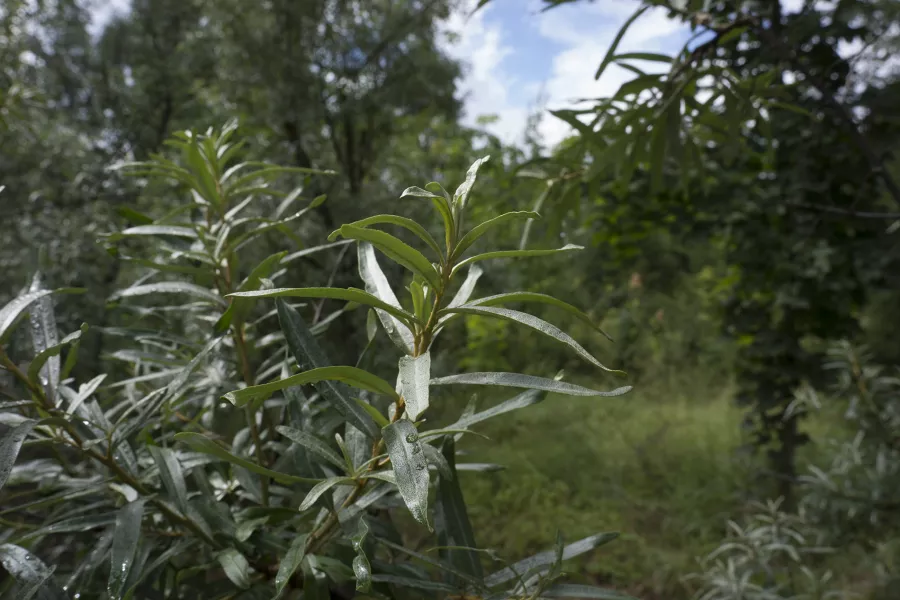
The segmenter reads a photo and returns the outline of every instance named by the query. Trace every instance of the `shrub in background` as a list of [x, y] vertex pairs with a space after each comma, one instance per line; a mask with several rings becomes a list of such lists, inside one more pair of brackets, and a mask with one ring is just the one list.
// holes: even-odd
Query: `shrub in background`
[[[131, 326], [104, 331], [124, 341], [111, 358], [128, 366], [129, 375], [75, 382], [69, 377], [83, 329], [60, 338], [54, 324], [51, 294], [75, 291], [46, 289], [40, 281], [0, 310], [0, 343], [28, 315], [35, 354], [23, 367], [0, 348], [0, 363], [18, 383], [0, 404], [0, 486], [2, 491], [0, 563], [10, 575], [0, 586], [14, 598], [299, 598], [354, 597], [623, 598], [611, 590], [559, 583], [563, 561], [612, 540], [616, 534], [602, 533], [566, 545], [560, 536], [552, 550], [512, 564], [476, 544], [457, 473], [493, 467], [457, 461], [456, 443], [478, 423], [542, 401], [549, 392], [589, 397], [619, 395], [629, 390], [599, 391], [550, 378], [503, 372], [431, 373], [431, 350], [436, 339], [455, 321], [468, 314], [517, 324], [551, 337], [600, 370], [610, 371], [570, 336], [542, 319], [506, 306], [543, 303], [597, 328], [579, 309], [553, 296], [519, 291], [472, 299], [482, 260], [550, 255], [580, 249], [470, 251], [491, 228], [537, 218], [534, 212], [511, 212], [468, 226], [466, 207], [482, 158], [452, 196], [438, 184], [408, 188], [401, 197], [432, 204], [444, 227], [440, 242], [420, 224], [402, 216], [378, 215], [340, 227], [329, 244], [271, 255], [249, 267], [254, 242], [270, 232], [292, 237], [300, 220], [325, 199], [303, 200], [303, 187], [282, 194], [274, 182], [285, 175], [324, 176], [328, 173], [249, 162], [233, 163], [240, 150], [233, 123], [217, 132], [178, 134], [170, 143], [184, 155], [180, 164], [162, 157], [125, 167], [140, 176], [171, 178], [189, 192], [191, 198], [171, 213], [155, 219], [135, 213], [138, 224], [105, 238], [121, 259], [148, 269], [145, 275], [110, 299], [132, 313]], [[275, 287], [293, 260], [355, 241], [363, 289]], [[513, 398], [480, 412], [471, 404], [449, 428], [430, 428], [427, 419], [433, 389], [449, 385], [488, 385], [525, 389]], [[361, 306], [367, 307], [367, 345], [355, 365], [331, 365], [317, 335], [328, 336], [328, 324]], [[362, 368], [375, 347], [382, 353], [380, 330], [399, 352], [395, 372], [378, 375]], [[379, 254], [411, 272], [407, 303], [401, 303], [379, 264]], [[429, 256], [375, 226], [401, 227], [421, 241]], [[273, 215], [258, 215], [255, 202], [268, 195], [281, 199]], [[325, 314], [325, 300], [342, 301], [343, 307]]]

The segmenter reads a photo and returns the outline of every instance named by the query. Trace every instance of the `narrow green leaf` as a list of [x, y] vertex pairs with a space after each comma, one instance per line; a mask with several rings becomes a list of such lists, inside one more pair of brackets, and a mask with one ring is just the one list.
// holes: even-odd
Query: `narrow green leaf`
[[252, 570], [246, 558], [237, 550], [233, 548], [229, 548], [217, 553], [216, 558], [222, 567], [228, 579], [238, 587], [242, 589], [247, 589], [251, 586], [250, 577]]
[[255, 530], [258, 529], [269, 521], [270, 516], [263, 516], [258, 518], [248, 520], [240, 523], [237, 528], [235, 534], [235, 539], [240, 542], [246, 542], [252, 535]]
[[[261, 287], [263, 279], [269, 277], [272, 271], [284, 258], [287, 252], [279, 252], [269, 256], [257, 265], [240, 285], [237, 291], [243, 292], [257, 290]], [[215, 330], [219, 332], [227, 330], [231, 325], [233, 321], [242, 322], [253, 303], [250, 299], [232, 298], [229, 307], [216, 323]]]
[[488, 385], [512, 387], [541, 390], [567, 395], [580, 396], [596, 396], [609, 397], [622, 395], [631, 390], [631, 386], [624, 386], [611, 391], [598, 391], [573, 384], [560, 381], [515, 373], [491, 372], [479, 372], [455, 375], [431, 380], [431, 385], [465, 384], [474, 385]]
[[397, 544], [380, 537], [374, 538], [381, 544], [396, 551], [418, 559], [427, 564], [434, 566], [443, 571], [453, 575], [473, 586], [480, 591], [485, 589], [483, 582], [480, 578], [472, 576], [457, 569], [452, 565], [444, 561]]
[[347, 477], [332, 477], [317, 483], [308, 493], [302, 502], [299, 508], [301, 512], [305, 511], [312, 507], [315, 503], [323, 494], [336, 485], [355, 485], [355, 481], [351, 478]]
[[275, 392], [286, 388], [313, 383], [318, 383], [328, 381], [340, 381], [364, 390], [387, 395], [393, 398], [398, 398], [397, 392], [386, 381], [359, 368], [348, 366], [332, 366], [313, 369], [287, 378], [256, 386], [252, 386], [226, 393], [222, 398], [240, 407], [253, 401], [268, 397]]
[[367, 312], [366, 327], [367, 341], [371, 343], [377, 334], [377, 325], [378, 317], [374, 309], [370, 308]]
[[107, 239], [114, 241], [125, 237], [148, 236], [169, 236], [190, 239], [196, 239], [198, 236], [196, 231], [192, 228], [183, 226], [163, 225], [140, 225], [107, 235]]
[[626, 595], [614, 590], [585, 585], [571, 584], [554, 584], [541, 593], [541, 597], [546, 598], [574, 598], [586, 600], [636, 600], [634, 597]]
[[176, 505], [183, 515], [189, 515], [188, 497], [184, 475], [180, 464], [175, 454], [171, 449], [152, 445], [148, 449], [159, 470], [161, 480], [167, 492], [174, 500]]
[[406, 410], [411, 420], [416, 422], [429, 406], [429, 386], [431, 361], [430, 352], [426, 351], [425, 353], [416, 357], [402, 356], [399, 361], [399, 375], [401, 387], [401, 392], [405, 401]]
[[414, 518], [432, 531], [427, 509], [429, 481], [429, 472], [417, 429], [413, 423], [404, 419], [395, 422], [384, 428], [382, 432], [400, 493]]
[[353, 243], [353, 240], [343, 240], [333, 243], [325, 244], [303, 249], [289, 254], [282, 259], [280, 264], [284, 265], [300, 258], [333, 248], [341, 247]]
[[108, 593], [111, 599], [117, 600], [121, 599], [125, 591], [125, 585], [135, 560], [138, 544], [141, 538], [141, 522], [143, 517], [145, 500], [141, 499], [125, 504], [117, 513], [115, 530], [112, 542], [110, 572], [107, 588]]
[[468, 197], [475, 182], [477, 177], [477, 173], [480, 167], [490, 159], [489, 155], [475, 161], [468, 170], [464, 182], [459, 186], [454, 194], [453, 201], [454, 205], [458, 207], [458, 210], [464, 210], [467, 203]]
[[449, 307], [454, 307], [464, 305], [469, 299], [474, 291], [475, 286], [484, 271], [477, 265], [472, 265], [469, 268], [466, 278], [458, 291], [450, 302]]
[[613, 59], [617, 61], [624, 60], [637, 60], [666, 63], [671, 64], [673, 61], [673, 57], [665, 54], [646, 52], [632, 52], [616, 55]]
[[[279, 299], [276, 303], [281, 327], [290, 350], [302, 371], [308, 371], [329, 367], [329, 360], [298, 312]], [[378, 438], [378, 429], [367, 411], [352, 400], [347, 386], [333, 380], [323, 379], [315, 384], [316, 390], [350, 422], [373, 439]], [[383, 386], [373, 379], [367, 379], [368, 385]], [[350, 370], [343, 373], [352, 373]]]
[[4, 341], [10, 332], [12, 327], [23, 313], [36, 301], [55, 293], [76, 294], [82, 293], [86, 290], [82, 288], [60, 288], [52, 290], [42, 290], [23, 294], [15, 298], [0, 309], [0, 342]]
[[517, 211], [503, 214], [482, 223], [472, 228], [458, 243], [453, 253], [454, 258], [460, 257], [467, 249], [492, 228], [512, 220], [517, 220], [540, 219], [539, 213], [528, 211]]
[[[537, 303], [545, 304], [557, 307], [572, 315], [579, 320], [611, 340], [611, 338], [586, 314], [574, 306], [552, 296], [544, 294], [531, 292], [511, 292], [480, 298], [463, 305], [464, 307], [471, 306], [496, 306], [514, 302]], [[451, 303], [451, 307], [459, 306]]]
[[594, 79], [598, 80], [609, 64], [614, 60], [616, 49], [629, 28], [649, 7], [645, 6], [640, 8], [629, 18], [618, 32], [610, 46], [603, 60], [596, 71]]
[[[440, 546], [457, 546], [476, 549], [477, 545], [457, 476], [440, 476], [437, 485], [435, 523]], [[477, 553], [471, 550], [454, 549], [442, 551], [442, 557], [463, 572], [479, 579], [483, 578], [482, 566]], [[455, 460], [455, 444], [452, 437], [447, 437], [440, 452], [454, 474], [456, 469]]]
[[449, 464], [439, 450], [430, 444], [423, 443], [423, 448], [428, 464], [436, 468], [442, 477], [449, 478], [455, 477]]
[[191, 283], [174, 281], [170, 281], [134, 286], [114, 293], [109, 300], [117, 300], [123, 298], [137, 297], [147, 295], [165, 293], [190, 295], [202, 299], [210, 301], [217, 304], [225, 306], [227, 303], [222, 297], [208, 289]]
[[378, 426], [382, 428], [389, 424], [388, 420], [376, 407], [361, 399], [355, 398], [356, 403], [362, 407], [373, 419]]
[[346, 466], [343, 459], [330, 447], [321, 439], [310, 433], [290, 427], [282, 426], [277, 426], [276, 429], [279, 433], [292, 441], [305, 448], [317, 456], [329, 462], [341, 470], [345, 470]]
[[440, 276], [430, 261], [418, 251], [395, 237], [382, 231], [345, 225], [340, 228], [340, 235], [346, 238], [369, 242], [381, 251], [392, 260], [424, 278], [435, 289], [440, 289], [442, 284]]
[[213, 349], [225, 338], [223, 337], [218, 337], [210, 340], [204, 346], [192, 359], [176, 376], [167, 387], [167, 395], [172, 398], [181, 391], [181, 389], [187, 382], [193, 372]]
[[445, 312], [453, 313], [472, 314], [503, 319], [524, 325], [567, 345], [588, 362], [601, 369], [610, 372], [625, 375], [622, 371], [610, 369], [601, 363], [569, 335], [553, 325], [539, 318], [524, 312], [501, 308], [471, 305], [449, 308]]
[[268, 469], [243, 458], [236, 456], [215, 442], [198, 433], [188, 432], [181, 432], [174, 435], [176, 440], [191, 446], [194, 450], [242, 467], [253, 472], [270, 478], [283, 483], [315, 483], [320, 480], [293, 476]]
[[280, 597], [291, 578], [301, 563], [305, 555], [306, 543], [308, 538], [308, 534], [300, 534], [294, 538], [288, 550], [285, 555], [281, 560], [278, 571], [275, 578], [277, 597]]
[[[556, 558], [556, 551], [549, 550], [518, 562], [508, 567], [489, 575], [485, 580], [486, 585], [492, 587], [506, 582], [537, 567], [551, 565]], [[602, 533], [590, 536], [566, 546], [562, 554], [563, 560], [567, 560], [587, 552], [611, 541], [618, 537], [619, 533]]]
[[[437, 259], [442, 256], [442, 250], [436, 241], [426, 229], [414, 220], [404, 217], [393, 215], [383, 214], [370, 217], [347, 224], [354, 227], [365, 228], [372, 225], [383, 224], [393, 224], [404, 228], [411, 232], [425, 242], [436, 254]], [[340, 233], [339, 229], [329, 235], [328, 240], [333, 242]]]
[[0, 549], [0, 565], [17, 581], [23, 586], [23, 595], [30, 597], [39, 592], [39, 600], [68, 600], [67, 594], [52, 578], [54, 569], [50, 568], [42, 561], [25, 548], [12, 544], [1, 544]]
[[37, 421], [28, 420], [21, 423], [6, 433], [2, 441], [0, 441], [0, 489], [2, 489], [8, 479], [22, 445], [27, 437], [38, 423]]
[[[358, 265], [359, 273], [365, 284], [366, 291], [388, 304], [400, 310], [400, 304], [378, 262], [373, 245], [367, 242], [360, 242], [358, 246]], [[412, 354], [414, 350], [414, 338], [413, 333], [408, 326], [399, 321], [386, 310], [375, 307], [376, 313], [390, 339], [403, 351], [408, 354]]]
[[368, 526], [364, 518], [360, 518], [357, 532], [351, 539], [352, 546], [356, 552], [356, 556], [352, 562], [352, 566], [356, 582], [356, 590], [364, 593], [370, 591], [372, 574], [370, 564], [364, 550], [363, 543], [369, 531]]
[[68, 335], [54, 345], [46, 348], [36, 355], [29, 366], [28, 373], [28, 378], [35, 383], [40, 383], [40, 372], [42, 368], [51, 357], [58, 356], [65, 347], [78, 341], [88, 328], [87, 324], [83, 324], [79, 330]]
[[539, 390], [529, 390], [515, 396], [512, 398], [484, 411], [463, 416], [447, 428], [463, 429], [467, 428], [475, 424], [500, 415], [536, 404], [542, 401], [546, 398], [547, 394]]
[[502, 258], [512, 258], [533, 257], [548, 256], [567, 252], [583, 250], [582, 246], [572, 244], [568, 244], [563, 247], [558, 249], [534, 250], [516, 250], [494, 251], [473, 256], [457, 263], [453, 269], [452, 273], [456, 273], [464, 267], [475, 262], [486, 260]]
[[255, 297], [278, 298], [291, 297], [314, 298], [328, 298], [361, 304], [381, 309], [391, 314], [403, 322], [411, 324], [418, 323], [414, 315], [383, 301], [371, 294], [355, 288], [342, 289], [338, 288], [274, 288], [276, 289], [260, 290], [249, 292], [239, 292], [231, 294], [225, 297]]
[[450, 593], [459, 593], [461, 590], [457, 587], [447, 584], [430, 580], [418, 579], [407, 577], [392, 575], [383, 575], [377, 574], [372, 576], [372, 581], [378, 583], [386, 583], [398, 586], [404, 588], [418, 589], [432, 591]]

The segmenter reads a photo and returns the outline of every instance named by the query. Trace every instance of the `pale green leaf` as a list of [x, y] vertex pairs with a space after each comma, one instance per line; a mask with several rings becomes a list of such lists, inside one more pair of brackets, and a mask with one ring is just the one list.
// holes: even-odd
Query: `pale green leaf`
[[117, 300], [123, 298], [128, 298], [154, 294], [183, 294], [210, 301], [217, 304], [225, 306], [228, 303], [220, 296], [207, 288], [202, 287], [191, 283], [175, 281], [169, 281], [149, 284], [137, 285], [114, 293], [109, 300]]
[[432, 530], [428, 515], [428, 502], [429, 472], [417, 429], [412, 422], [404, 419], [395, 422], [384, 428], [382, 432], [401, 496], [415, 519]]
[[[485, 579], [485, 583], [491, 587], [507, 582], [537, 567], [548, 566], [552, 564], [557, 557], [557, 552], [552, 549], [523, 560], [490, 575]], [[585, 553], [611, 541], [618, 537], [618, 533], [602, 533], [587, 537], [564, 547], [562, 554], [562, 559], [567, 560]]]
[[300, 512], [305, 511], [312, 507], [315, 503], [323, 494], [336, 485], [355, 485], [355, 481], [351, 478], [347, 477], [332, 477], [319, 482], [309, 491], [299, 507]]
[[111, 551], [110, 573], [107, 586], [107, 591], [111, 599], [118, 600], [122, 598], [125, 591], [125, 585], [134, 563], [139, 542], [141, 538], [141, 522], [143, 517], [145, 500], [141, 499], [129, 503], [120, 508], [117, 514], [114, 534]]
[[407, 412], [411, 420], [416, 422], [429, 406], [429, 388], [431, 361], [430, 352], [426, 352], [416, 357], [402, 356], [399, 361], [399, 375], [402, 393], [405, 403]]
[[[609, 339], [611, 339], [589, 316], [574, 306], [550, 295], [525, 291], [505, 293], [476, 299], [462, 306], [497, 306], [513, 302], [538, 303], [554, 306], [572, 315]], [[458, 306], [451, 303], [451, 307]]]
[[524, 325], [558, 341], [570, 347], [580, 356], [595, 366], [609, 372], [624, 374], [622, 371], [610, 369], [601, 363], [569, 335], [553, 325], [533, 315], [518, 311], [508, 309], [475, 305], [470, 304], [465, 306], [449, 308], [445, 312], [453, 313], [472, 314], [503, 319]]
[[490, 159], [489, 155], [475, 161], [468, 170], [464, 182], [459, 186], [454, 194], [453, 203], [457, 206], [459, 210], [463, 210], [467, 203], [468, 197], [475, 182], [477, 177], [477, 173], [480, 167]]
[[27, 437], [38, 423], [38, 421], [26, 420], [5, 433], [3, 438], [0, 442], [0, 489], [2, 489], [8, 479], [22, 445]]
[[17, 545], [7, 543], [0, 545], [0, 565], [17, 581], [22, 585], [23, 596], [31, 597], [38, 593], [39, 600], [68, 600], [67, 594], [52, 578], [54, 569], [50, 568], [30, 551]]
[[36, 301], [55, 293], [76, 294], [82, 293], [86, 290], [82, 288], [60, 288], [53, 290], [42, 290], [23, 294], [15, 298], [0, 309], [0, 342], [4, 341], [10, 332], [12, 327], [21, 315]]
[[[400, 309], [400, 304], [377, 260], [374, 248], [369, 242], [361, 242], [358, 246], [358, 265], [360, 276], [365, 283], [366, 291], [393, 307]], [[386, 310], [375, 307], [376, 313], [390, 339], [396, 345], [407, 354], [412, 354], [414, 350], [414, 338], [413, 333], [408, 326], [399, 321]]]
[[622, 395], [631, 390], [631, 386], [624, 386], [611, 391], [599, 391], [569, 383], [550, 379], [515, 373], [493, 372], [477, 372], [449, 376], [430, 380], [432, 385], [466, 384], [471, 385], [489, 385], [541, 390], [567, 395], [589, 397], [593, 396], [610, 397]]
[[515, 250], [493, 251], [473, 256], [457, 263], [452, 272], [455, 273], [467, 265], [484, 260], [508, 258], [538, 257], [583, 250], [582, 246], [572, 244], [568, 244], [563, 247], [558, 249], [534, 250]]

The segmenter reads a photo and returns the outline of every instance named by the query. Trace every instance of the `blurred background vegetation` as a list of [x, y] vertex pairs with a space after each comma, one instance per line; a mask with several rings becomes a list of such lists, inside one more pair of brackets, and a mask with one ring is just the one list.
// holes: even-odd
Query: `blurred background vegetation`
[[[649, 599], [679, 599], [714, 587], [715, 567], [701, 560], [735, 534], [727, 522], [742, 523], [775, 499], [838, 550], [807, 563], [817, 579], [830, 569], [837, 589], [874, 598], [898, 598], [897, 503], [900, 493], [897, 401], [878, 409], [890, 432], [866, 455], [856, 433], [872, 437], [854, 398], [876, 398], [860, 382], [887, 378], [900, 357], [897, 231], [900, 225], [900, 62], [900, 6], [894, 0], [643, 2], [699, 34], [676, 56], [609, 54], [609, 64], [632, 61], [634, 78], [614, 95], [548, 113], [538, 106], [514, 142], [494, 135], [489, 117], [472, 124], [459, 84], [467, 66], [450, 55], [443, 24], [492, 3], [445, 0], [134, 0], [96, 29], [92, 23], [104, 4], [82, 0], [6, 0], [0, 8], [0, 234], [0, 306], [22, 290], [39, 267], [52, 287], [83, 286], [91, 292], [59, 304], [60, 331], [91, 323], [78, 368], [86, 374], [117, 369], [115, 331], [130, 315], [105, 309], [111, 292], [140, 273], [140, 265], [114, 259], [98, 240], [102, 234], [178, 209], [171, 189], [110, 171], [111, 164], [169, 153], [163, 142], [175, 131], [208, 128], [237, 118], [248, 156], [286, 165], [336, 170], [338, 176], [309, 182], [329, 199], [298, 229], [271, 235], [257, 249], [259, 256], [320, 245], [337, 225], [392, 209], [402, 189], [434, 180], [455, 186], [474, 159], [489, 154], [472, 207], [479, 220], [510, 210], [538, 210], [545, 218], [530, 224], [526, 240], [514, 227], [496, 229], [493, 246], [557, 247], [561, 236], [588, 249], [575, 258], [490, 265], [482, 281], [487, 295], [497, 288], [549, 292], [588, 311], [615, 341], [561, 322], [605, 362], [627, 371], [636, 391], [620, 399], [553, 398], [485, 431], [492, 440], [467, 441], [465, 449], [482, 462], [503, 464], [505, 471], [465, 475], [464, 488], [480, 544], [520, 556], [546, 547], [560, 527], [572, 539], [600, 530], [623, 531], [623, 538], [578, 564], [579, 576]], [[555, 346], [499, 322], [470, 316], [437, 352], [435, 370], [512, 370], [543, 375], [561, 369], [585, 382], [590, 373]], [[297, 285], [354, 285], [354, 254], [338, 250], [291, 263]], [[365, 331], [337, 320], [344, 346], [330, 349], [338, 357], [355, 357], [366, 342]], [[839, 509], [813, 495], [817, 484], [870, 501]], [[540, 120], [558, 119], [572, 127], [568, 138], [555, 145], [541, 138]], [[577, 9], [588, 2], [552, 1], [528, 5], [528, 11]], [[440, 394], [448, 422], [470, 399]], [[844, 339], [848, 344], [827, 370], [828, 350]], [[792, 597], [720, 594], [719, 598]], [[864, 364], [851, 348], [867, 346]]]

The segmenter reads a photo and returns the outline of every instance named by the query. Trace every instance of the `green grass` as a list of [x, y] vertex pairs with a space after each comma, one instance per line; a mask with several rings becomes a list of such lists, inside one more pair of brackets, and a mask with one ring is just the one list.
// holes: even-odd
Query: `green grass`
[[473, 462], [497, 462], [507, 467], [505, 471], [488, 474], [462, 473], [461, 478], [479, 545], [499, 550], [507, 558], [521, 558], [551, 546], [558, 528], [569, 542], [600, 531], [622, 531], [622, 537], [567, 567], [575, 579], [604, 583], [644, 598], [682, 599], [691, 595], [679, 578], [697, 567], [695, 559], [712, 549], [723, 536], [725, 523], [740, 506], [739, 492], [746, 481], [743, 467], [736, 461], [741, 411], [732, 404], [729, 384], [707, 386], [690, 394], [671, 393], [671, 382], [638, 386], [633, 392], [621, 398], [593, 399], [552, 396], [542, 403], [481, 425], [478, 429], [492, 438], [487, 442], [471, 436], [461, 444]]

